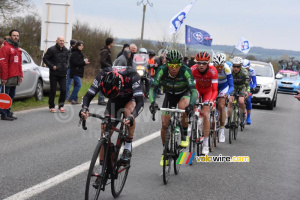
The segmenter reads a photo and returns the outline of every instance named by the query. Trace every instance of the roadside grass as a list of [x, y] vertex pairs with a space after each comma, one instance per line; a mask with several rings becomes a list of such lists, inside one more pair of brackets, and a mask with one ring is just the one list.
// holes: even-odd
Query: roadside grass
[[[24, 99], [18, 99], [13, 101], [12, 110], [13, 111], [18, 111], [30, 109], [35, 108], [43, 107], [47, 107], [48, 106], [49, 94], [45, 93], [47, 94], [44, 93], [44, 96], [42, 101], [36, 101], [35, 97], [28, 98]], [[82, 86], [78, 94], [78, 101], [81, 101], [83, 96], [84, 96], [91, 85], [94, 79], [82, 79]], [[58, 101], [60, 93], [58, 90], [56, 93], [55, 102], [56, 106], [58, 105]], [[73, 85], [70, 90], [70, 95], [73, 90]], [[69, 104], [68, 100], [67, 102], [66, 100], [65, 104]]]

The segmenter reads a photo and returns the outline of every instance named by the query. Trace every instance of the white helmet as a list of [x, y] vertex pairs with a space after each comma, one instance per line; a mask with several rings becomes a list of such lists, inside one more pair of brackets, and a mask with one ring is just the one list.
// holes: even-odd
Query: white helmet
[[221, 66], [225, 64], [226, 60], [226, 55], [223, 53], [217, 53], [213, 56], [212, 61], [215, 66]]
[[147, 54], [147, 50], [144, 48], [140, 48], [139, 50], [139, 54]]
[[244, 59], [243, 62], [242, 66], [243, 68], [247, 68], [250, 67], [250, 61], [248, 59]]
[[240, 57], [234, 57], [229, 61], [232, 62], [233, 65], [241, 65], [243, 63], [243, 59]]

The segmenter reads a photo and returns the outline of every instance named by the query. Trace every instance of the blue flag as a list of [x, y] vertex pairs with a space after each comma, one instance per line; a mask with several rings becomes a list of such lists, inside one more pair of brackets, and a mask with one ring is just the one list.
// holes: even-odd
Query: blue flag
[[199, 44], [207, 46], [211, 46], [212, 41], [212, 37], [211, 39], [210, 34], [202, 30], [194, 28], [190, 26], [186, 25], [186, 36], [185, 41], [186, 45], [195, 45]]

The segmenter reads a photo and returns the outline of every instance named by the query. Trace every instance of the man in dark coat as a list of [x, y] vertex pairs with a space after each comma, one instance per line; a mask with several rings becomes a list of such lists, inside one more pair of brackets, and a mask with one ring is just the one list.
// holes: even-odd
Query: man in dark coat
[[60, 94], [58, 106], [60, 112], [65, 112], [65, 109], [63, 108], [66, 94], [66, 79], [68, 64], [68, 50], [64, 45], [64, 38], [61, 36], [59, 36], [56, 41], [56, 45], [53, 46], [48, 49], [43, 58], [44, 63], [47, 65], [50, 70], [50, 83], [49, 104], [49, 108], [52, 113], [56, 112], [55, 107], [55, 103], [54, 103], [56, 92], [57, 83], [59, 84], [60, 88]]
[[[104, 68], [110, 67], [112, 66], [111, 51], [111, 49], [113, 45], [113, 38], [107, 38], [106, 40], [106, 44], [100, 51], [100, 66], [101, 70], [106, 69]], [[100, 92], [99, 91], [98, 104], [99, 105], [106, 105], [106, 102], [104, 101], [104, 97], [102, 93]]]
[[188, 67], [190, 68], [194, 65], [196, 64], [194, 60], [195, 60], [195, 57], [193, 56], [192, 55], [188, 63]]

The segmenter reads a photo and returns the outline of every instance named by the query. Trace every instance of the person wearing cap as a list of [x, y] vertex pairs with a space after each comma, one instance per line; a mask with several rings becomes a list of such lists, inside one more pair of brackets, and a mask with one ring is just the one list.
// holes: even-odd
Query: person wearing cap
[[124, 49], [123, 54], [120, 56], [115, 60], [113, 65], [116, 66], [129, 66], [128, 63], [129, 60], [131, 56], [131, 53], [129, 49]]
[[70, 41], [70, 47], [68, 53], [68, 67], [66, 79], [66, 84], [67, 82], [66, 89], [66, 100], [68, 100], [69, 96], [69, 92], [71, 87], [74, 80], [73, 78], [70, 78], [70, 59], [72, 52], [73, 51], [71, 51], [74, 46], [76, 45], [77, 41], [78, 40], [72, 39]]
[[127, 44], [124, 44], [122, 49], [121, 52], [118, 53], [117, 58], [121, 56], [122, 55], [123, 55], [124, 50], [127, 49], [129, 50], [129, 44], [125, 43]]

